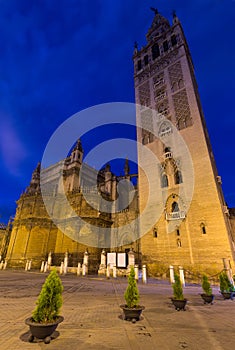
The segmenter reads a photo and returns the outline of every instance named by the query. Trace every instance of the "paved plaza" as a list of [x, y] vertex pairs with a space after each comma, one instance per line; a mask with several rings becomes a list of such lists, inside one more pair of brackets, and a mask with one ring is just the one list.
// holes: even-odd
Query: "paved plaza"
[[220, 295], [218, 287], [214, 287], [213, 291], [216, 295], [214, 305], [204, 305], [200, 297], [201, 287], [196, 285], [185, 286], [184, 293], [188, 300], [187, 310], [178, 312], [174, 308], [171, 303], [172, 289], [168, 281], [148, 280], [148, 284], [138, 284], [141, 297], [140, 304], [145, 306], [141, 320], [135, 323], [124, 321], [122, 317], [122, 312], [119, 305], [124, 303], [123, 295], [127, 285], [127, 278], [109, 279], [94, 276], [80, 277], [70, 274], [61, 277], [64, 287], [63, 297], [64, 301], [61, 313], [64, 317], [64, 321], [58, 327], [50, 344], [46, 345], [42, 342], [29, 343], [27, 340], [29, 333], [24, 321], [31, 313], [35, 306], [35, 302], [47, 274], [34, 271], [26, 272], [22, 271], [0, 270], [0, 303], [1, 307], [0, 330], [0, 350], [52, 349], [57, 350], [78, 350], [141, 349], [147, 350], [166, 349], [175, 350], [179, 349], [196, 350], [230, 350], [235, 348], [235, 300], [224, 300]]

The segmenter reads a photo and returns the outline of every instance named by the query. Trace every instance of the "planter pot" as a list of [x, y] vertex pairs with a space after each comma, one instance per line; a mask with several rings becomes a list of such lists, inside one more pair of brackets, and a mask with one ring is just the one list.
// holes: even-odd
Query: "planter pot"
[[175, 307], [176, 310], [178, 311], [182, 310], [185, 311], [185, 307], [187, 302], [187, 299], [179, 300], [172, 298], [171, 297], [172, 302]]
[[57, 320], [53, 322], [44, 324], [43, 323], [39, 323], [33, 322], [32, 318], [27, 318], [25, 321], [26, 324], [29, 325], [31, 334], [29, 338], [30, 343], [31, 342], [36, 338], [44, 341], [45, 345], [46, 344], [50, 343], [52, 334], [56, 329], [59, 323], [60, 323], [64, 320], [63, 316], [59, 316]]
[[135, 308], [128, 308], [127, 305], [120, 305], [121, 309], [122, 309], [124, 314], [124, 318], [125, 320], [129, 320], [133, 322], [138, 321], [142, 312], [145, 308], [144, 306], [139, 306]]
[[214, 296], [213, 294], [209, 295], [205, 294], [201, 294], [202, 299], [204, 300], [204, 304], [213, 304]]
[[234, 292], [224, 292], [220, 291], [221, 294], [223, 295], [224, 299], [229, 299], [233, 300], [234, 294]]

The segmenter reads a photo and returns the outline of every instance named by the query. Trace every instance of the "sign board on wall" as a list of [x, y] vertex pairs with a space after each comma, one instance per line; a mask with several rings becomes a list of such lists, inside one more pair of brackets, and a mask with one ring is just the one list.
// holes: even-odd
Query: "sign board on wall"
[[127, 264], [126, 265], [127, 260], [126, 257], [126, 253], [117, 253], [117, 267], [121, 268], [125, 268]]
[[114, 252], [110, 252], [112, 253], [107, 253], [107, 265], [110, 265], [111, 269], [115, 264], [116, 267], [116, 253]]

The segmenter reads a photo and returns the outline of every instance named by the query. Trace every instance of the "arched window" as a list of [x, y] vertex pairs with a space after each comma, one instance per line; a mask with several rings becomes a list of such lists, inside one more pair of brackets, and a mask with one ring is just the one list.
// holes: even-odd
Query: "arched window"
[[164, 188], [168, 187], [168, 178], [166, 174], [163, 174], [161, 178], [161, 187]]
[[168, 51], [169, 47], [168, 42], [166, 39], [163, 43], [163, 46], [164, 52]]
[[178, 85], [175, 81], [172, 86], [172, 92], [174, 92], [178, 90]]
[[181, 184], [183, 181], [182, 174], [178, 169], [175, 173], [174, 178], [175, 176], [175, 184]]
[[148, 136], [149, 135], [145, 134], [142, 139], [143, 146], [144, 145], [148, 143]]
[[186, 127], [185, 123], [185, 119], [182, 117], [181, 116], [178, 120], [177, 125], [178, 123], [178, 129], [181, 130], [185, 128]]
[[154, 135], [151, 133], [149, 133], [149, 141], [150, 143], [154, 141]]
[[172, 133], [172, 129], [169, 123], [165, 123], [165, 121], [161, 126], [159, 132], [159, 136], [161, 137], [166, 135], [170, 135]]
[[159, 237], [158, 236], [157, 228], [155, 226], [153, 229], [153, 237], [155, 238]]
[[144, 58], [144, 64], [147, 65], [149, 61], [148, 59], [148, 55], [145, 55]]
[[201, 223], [200, 227], [201, 225], [201, 230], [202, 234], [206, 234], [206, 228], [204, 223]]
[[172, 212], [179, 212], [179, 208], [178, 203], [174, 201], [172, 204]]
[[177, 43], [177, 39], [175, 35], [173, 34], [171, 37], [171, 42], [172, 46], [175, 46]]
[[177, 245], [178, 247], [182, 247], [181, 240], [179, 239], [177, 239]]
[[182, 79], [179, 79], [178, 84], [179, 89], [180, 89], [184, 87], [184, 83]]
[[153, 60], [160, 56], [160, 52], [158, 44], [154, 44], [152, 47], [152, 58]]
[[142, 69], [142, 64], [141, 60], [138, 60], [137, 65], [137, 69], [138, 71]]

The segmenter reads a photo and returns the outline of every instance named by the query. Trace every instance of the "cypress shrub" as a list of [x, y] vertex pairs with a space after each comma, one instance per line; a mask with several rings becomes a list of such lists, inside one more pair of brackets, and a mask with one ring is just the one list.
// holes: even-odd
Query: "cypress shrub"
[[126, 301], [126, 304], [128, 308], [134, 308], [138, 306], [139, 300], [139, 293], [137, 285], [135, 278], [135, 274], [134, 267], [131, 267], [130, 273], [128, 279], [128, 285], [125, 292], [124, 296]]
[[34, 322], [43, 323], [47, 323], [52, 322], [58, 318], [60, 309], [62, 305], [62, 294], [63, 288], [61, 280], [58, 275], [56, 270], [52, 270], [46, 279], [43, 285], [37, 301], [35, 310], [33, 311], [32, 318]]

